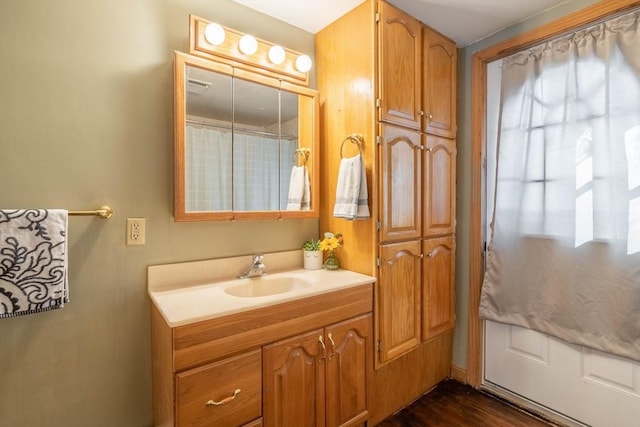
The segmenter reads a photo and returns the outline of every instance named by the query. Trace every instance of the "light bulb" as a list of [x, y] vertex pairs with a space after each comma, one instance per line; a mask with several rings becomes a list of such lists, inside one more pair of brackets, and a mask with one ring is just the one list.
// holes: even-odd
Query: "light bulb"
[[257, 40], [253, 36], [249, 35], [245, 35], [241, 37], [239, 43], [239, 47], [240, 51], [246, 55], [250, 55], [256, 52], [258, 47]]
[[312, 65], [312, 63], [311, 58], [307, 55], [300, 55], [296, 60], [295, 65], [297, 70], [301, 72], [305, 72], [309, 71]]
[[270, 62], [277, 65], [283, 63], [285, 59], [285, 51], [282, 47], [278, 45], [273, 45], [269, 50], [268, 55]]
[[215, 23], [209, 23], [205, 29], [205, 38], [208, 43], [215, 45], [219, 45], [223, 43], [225, 39], [225, 31], [223, 27], [219, 24]]

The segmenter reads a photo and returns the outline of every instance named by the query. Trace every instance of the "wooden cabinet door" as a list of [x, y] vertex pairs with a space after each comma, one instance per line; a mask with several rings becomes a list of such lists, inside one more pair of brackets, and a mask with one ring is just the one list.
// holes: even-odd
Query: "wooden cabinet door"
[[385, 242], [421, 238], [421, 154], [420, 133], [392, 125], [384, 124], [380, 128], [380, 199], [380, 242]]
[[421, 25], [419, 21], [385, 2], [380, 2], [379, 27], [379, 120], [413, 128], [420, 129], [421, 113], [422, 44]]
[[449, 139], [427, 134], [423, 136], [425, 143], [424, 157], [423, 204], [422, 210], [423, 218], [423, 236], [427, 237], [439, 235], [454, 234], [456, 225], [456, 161], [457, 153], [455, 140]]
[[282, 427], [325, 426], [325, 420], [325, 353], [320, 338], [324, 343], [323, 330], [319, 329], [300, 335], [263, 347], [263, 387], [263, 423], [265, 427]]
[[383, 364], [417, 347], [420, 342], [421, 287], [420, 282], [420, 241], [417, 241], [380, 245], [380, 255], [379, 282], [377, 288], [377, 337], [379, 349], [378, 363]]
[[424, 109], [424, 123], [422, 129], [426, 132], [455, 139], [456, 131], [456, 84], [457, 62], [457, 48], [453, 42], [436, 32], [423, 26], [423, 56], [425, 65], [423, 69], [423, 93], [422, 105]]
[[368, 314], [333, 325], [325, 329], [325, 336], [328, 342], [328, 352], [326, 368], [326, 426], [330, 427], [362, 425], [369, 417], [367, 400], [372, 364], [373, 347], [371, 331], [372, 315]]
[[422, 339], [425, 341], [435, 336], [453, 329], [455, 324], [455, 240], [454, 236], [423, 240], [423, 280], [422, 289], [423, 293], [422, 332]]

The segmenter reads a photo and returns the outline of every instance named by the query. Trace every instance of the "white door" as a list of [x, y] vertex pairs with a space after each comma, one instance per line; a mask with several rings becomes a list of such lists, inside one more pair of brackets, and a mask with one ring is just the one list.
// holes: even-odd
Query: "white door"
[[[485, 321], [484, 385], [491, 387], [496, 386], [555, 412], [584, 424], [596, 427], [640, 427], [640, 363], [564, 342], [541, 333], [518, 327]], [[488, 66], [487, 93], [488, 98], [487, 117], [487, 182], [492, 182], [491, 170], [495, 170], [495, 149], [498, 108], [500, 96], [500, 65], [496, 62]], [[493, 198], [491, 185], [487, 185], [487, 218], [491, 218], [491, 202]]]
[[588, 425], [596, 427], [640, 427], [640, 364], [632, 361], [586, 348], [572, 345], [535, 331], [514, 326], [487, 321], [485, 325], [485, 381], [522, 396], [538, 404]]

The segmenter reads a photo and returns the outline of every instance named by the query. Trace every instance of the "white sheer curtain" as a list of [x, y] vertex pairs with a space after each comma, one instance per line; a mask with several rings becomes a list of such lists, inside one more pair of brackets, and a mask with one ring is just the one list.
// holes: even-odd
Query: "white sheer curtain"
[[188, 124], [186, 128], [186, 208], [187, 212], [222, 210], [232, 210], [232, 205], [232, 136], [230, 131], [225, 131]]
[[535, 329], [567, 341], [640, 361], [640, 34], [638, 27], [640, 12], [634, 11], [625, 15], [505, 58], [502, 71], [502, 94], [492, 234], [487, 256], [487, 269], [481, 297], [480, 312], [482, 318]]

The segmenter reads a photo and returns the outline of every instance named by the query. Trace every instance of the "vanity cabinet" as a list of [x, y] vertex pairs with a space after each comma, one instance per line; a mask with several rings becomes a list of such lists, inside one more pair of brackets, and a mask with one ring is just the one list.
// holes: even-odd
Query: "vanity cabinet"
[[367, 402], [368, 372], [372, 354], [371, 315], [365, 315], [296, 336], [264, 347], [264, 425], [273, 427], [322, 426], [333, 427], [362, 425], [368, 418]]
[[373, 292], [371, 283], [210, 319], [171, 327], [156, 306], [152, 305], [152, 323], [154, 425], [159, 426], [198, 426], [242, 427], [302, 425], [323, 426], [340, 426], [362, 425], [369, 419], [371, 376], [373, 365], [372, 316]]

